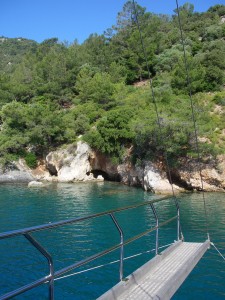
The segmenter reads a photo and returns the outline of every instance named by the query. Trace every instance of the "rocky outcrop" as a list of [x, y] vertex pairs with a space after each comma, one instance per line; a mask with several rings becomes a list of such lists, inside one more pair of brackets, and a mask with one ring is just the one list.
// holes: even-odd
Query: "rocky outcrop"
[[49, 153], [46, 159], [46, 165], [52, 175], [57, 176], [57, 180], [60, 182], [66, 182], [87, 181], [92, 181], [97, 180], [102, 181], [104, 177], [94, 177], [90, 163], [90, 159], [92, 155], [92, 151], [88, 144], [80, 141], [75, 145], [71, 145], [67, 148], [56, 151]]
[[[46, 166], [52, 175], [60, 182], [92, 181], [101, 180], [107, 180], [118, 181], [128, 185], [142, 187], [146, 190], [152, 192], [168, 194], [172, 192], [172, 188], [164, 173], [164, 179], [151, 162], [146, 162], [144, 166], [134, 167], [128, 158], [123, 164], [117, 164], [113, 163], [109, 156], [103, 154], [97, 151], [93, 151], [86, 143], [80, 141], [75, 145], [71, 145], [64, 149], [52, 152], [46, 157]], [[182, 191], [179, 187], [174, 185], [174, 191]]]
[[42, 182], [36, 181], [32, 181], [28, 183], [28, 187], [43, 187], [46, 185]]
[[127, 163], [119, 165], [117, 169], [123, 183], [129, 185], [142, 187], [144, 190], [159, 194], [170, 194], [174, 192], [180, 192], [185, 190], [175, 185], [171, 186], [171, 185], [166, 177], [166, 174], [162, 172], [159, 172], [154, 164], [146, 161], [147, 162], [143, 162], [142, 166], [133, 166]]
[[39, 181], [48, 181], [52, 182], [53, 181], [57, 181], [57, 177], [56, 176], [52, 176], [49, 171], [46, 167], [46, 165], [45, 161], [41, 160], [36, 168], [31, 171], [34, 178]]
[[[143, 162], [142, 167], [137, 167], [126, 164], [119, 165], [117, 169], [123, 183], [130, 185], [139, 186], [143, 187], [145, 190], [158, 193], [168, 194], [172, 192], [179, 192], [187, 190], [194, 191], [202, 191], [202, 183], [204, 191], [211, 192], [225, 192], [225, 155], [219, 155], [217, 161], [212, 163], [212, 161], [203, 163], [199, 166], [197, 160], [190, 161], [184, 164], [178, 169], [171, 170], [171, 174], [173, 185], [172, 187], [164, 170], [157, 165], [149, 161]], [[200, 176], [199, 167], [201, 168], [202, 181]]]
[[158, 170], [154, 167], [154, 165], [148, 162], [144, 170], [144, 180], [143, 185], [145, 190], [157, 193], [164, 194], [172, 194], [173, 192], [177, 193], [178, 192], [184, 191], [185, 190], [176, 185], [175, 184], [171, 185], [171, 184], [166, 177], [165, 179], [165, 173], [163, 177], [162, 176]]
[[89, 154], [90, 172], [92, 172], [96, 176], [101, 174], [106, 180], [117, 181], [121, 182], [121, 177], [118, 171], [118, 164], [113, 163], [110, 157], [97, 151], [91, 151]]
[[[141, 166], [135, 166], [130, 162], [129, 153], [123, 164], [117, 164], [113, 163], [110, 157], [97, 151], [93, 151], [86, 143], [80, 141], [75, 145], [71, 145], [64, 149], [52, 152], [46, 157], [46, 166], [52, 176], [52, 180], [56, 180], [60, 182], [95, 181], [101, 176], [101, 180], [107, 180], [118, 181], [125, 184], [144, 188], [147, 191], [164, 194], [169, 194], [173, 192], [178, 192], [186, 190], [202, 190], [202, 185], [197, 162], [193, 160], [183, 164], [181, 168], [176, 170], [172, 170], [172, 174], [173, 187], [169, 182], [166, 173], [163, 168], [149, 161], [143, 162]], [[201, 165], [204, 191], [225, 191], [225, 156], [220, 156], [218, 160], [217, 164], [205, 163]]]
[[42, 161], [36, 169], [31, 171], [22, 159], [17, 162], [11, 163], [6, 170], [0, 170], [0, 182], [29, 182], [34, 180], [38, 180], [38, 186], [40, 181], [72, 182], [87, 181], [102, 181], [106, 180], [117, 181], [127, 185], [141, 187], [146, 190], [154, 193], [169, 194], [173, 192], [179, 192], [185, 190], [202, 190], [202, 184], [199, 171], [200, 166], [203, 182], [203, 189], [206, 191], [225, 191], [225, 155], [218, 156], [217, 161], [210, 159], [199, 166], [196, 160], [180, 161], [181, 168], [171, 170], [171, 178], [173, 183], [173, 187], [168, 180], [166, 172], [164, 171], [163, 164], [155, 164], [149, 161], [144, 161], [138, 166], [133, 165], [130, 160], [130, 154], [133, 149], [128, 149], [127, 156], [122, 164], [113, 163], [110, 157], [92, 149], [84, 142], [80, 141], [66, 147], [49, 153], [46, 158], [46, 162]]
[[17, 183], [24, 182], [28, 182], [34, 180], [34, 176], [32, 175], [31, 171], [26, 165], [23, 159], [18, 159], [20, 160], [15, 162], [15, 161], [10, 163], [6, 168], [0, 168], [0, 183], [12, 183], [19, 182]]
[[[216, 191], [225, 192], [225, 155], [219, 155], [216, 161], [212, 160], [212, 159], [203, 163], [199, 164], [193, 160], [189, 160], [187, 163], [183, 164], [179, 170], [177, 170], [177, 178], [179, 177], [180, 182], [185, 182], [189, 189], [194, 190], [202, 190], [202, 186], [205, 191], [212, 192]], [[200, 171], [201, 170], [202, 179], [201, 181]]]

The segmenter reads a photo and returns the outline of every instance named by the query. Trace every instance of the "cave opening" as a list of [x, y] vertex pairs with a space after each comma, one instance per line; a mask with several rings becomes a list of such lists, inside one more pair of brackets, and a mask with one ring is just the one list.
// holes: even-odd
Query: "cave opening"
[[[171, 176], [172, 183], [180, 187], [185, 189], [186, 190], [192, 191], [193, 189], [193, 187], [185, 181], [186, 180], [181, 179], [180, 175], [176, 172], [171, 172], [170, 176]], [[168, 178], [169, 178], [169, 174], [167, 173]]]
[[87, 173], [88, 176], [91, 172], [93, 174], [94, 178], [96, 178], [101, 175], [104, 179], [106, 181], [120, 182], [121, 180], [121, 178], [119, 174], [118, 173], [114, 174], [109, 174], [101, 170], [92, 170], [92, 171]]
[[50, 165], [52, 166], [48, 166], [48, 170], [51, 176], [58, 176], [58, 172], [56, 168], [54, 167], [56, 166]]

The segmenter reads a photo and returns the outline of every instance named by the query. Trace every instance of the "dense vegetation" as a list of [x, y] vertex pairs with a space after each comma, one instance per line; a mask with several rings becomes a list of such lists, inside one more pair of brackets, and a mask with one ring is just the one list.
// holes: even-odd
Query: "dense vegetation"
[[[195, 155], [193, 124], [180, 35], [176, 10], [173, 16], [157, 15], [147, 12], [145, 8], [137, 6], [138, 16], [149, 67], [151, 74], [156, 103], [154, 103], [149, 85], [147, 67], [138, 29], [133, 12], [132, 2], [128, 1], [118, 15], [117, 24], [106, 30], [103, 35], [91, 34], [84, 43], [78, 45], [76, 41], [72, 44], [60, 43], [56, 37], [39, 43], [21, 38], [17, 39], [0, 38], [0, 156], [3, 164], [22, 155], [30, 165], [35, 166], [35, 156], [42, 157], [51, 150], [58, 146], [76, 141], [80, 135], [93, 147], [111, 155], [117, 161], [122, 159], [125, 149], [133, 144], [133, 160], [137, 163], [147, 158], [153, 158], [156, 153], [160, 155], [165, 147], [170, 160], [174, 162], [177, 156]], [[214, 155], [225, 151], [225, 134], [224, 130], [225, 108], [225, 21], [225, 5], [213, 6], [203, 13], [196, 13], [192, 4], [186, 3], [180, 8], [185, 40], [185, 47], [191, 81], [191, 87], [202, 155]], [[159, 117], [157, 120], [156, 107]]]

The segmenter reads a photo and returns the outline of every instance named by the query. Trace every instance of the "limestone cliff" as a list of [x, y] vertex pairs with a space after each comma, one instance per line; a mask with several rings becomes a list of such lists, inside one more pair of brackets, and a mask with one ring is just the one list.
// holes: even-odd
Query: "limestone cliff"
[[[60, 182], [91, 181], [104, 178], [106, 180], [118, 181], [128, 185], [141, 187], [148, 191], [167, 194], [172, 192], [172, 188], [165, 171], [156, 164], [148, 161], [144, 161], [141, 166], [134, 166], [130, 161], [128, 152], [127, 157], [122, 164], [117, 164], [113, 163], [110, 157], [92, 149], [84, 142], [79, 141], [76, 145], [71, 145], [66, 148], [49, 153], [46, 159], [46, 166], [53, 178]], [[218, 157], [217, 164], [207, 163], [198, 166], [195, 160], [186, 163], [178, 169], [173, 169], [171, 173], [172, 177], [174, 192], [186, 190], [202, 190], [202, 185], [199, 170], [201, 168], [204, 190], [209, 191], [225, 191], [225, 155]]]
[[[92, 150], [87, 143], [80, 141], [76, 144], [72, 144], [65, 147], [49, 153], [46, 157], [45, 161], [40, 162], [36, 169], [31, 171], [21, 159], [17, 162], [13, 162], [4, 172], [0, 169], [0, 182], [28, 182], [33, 180], [52, 181], [60, 182], [99, 181], [108, 180], [120, 182], [124, 184], [139, 187], [151, 192], [158, 193], [168, 194], [172, 192], [172, 187], [168, 179], [168, 177], [162, 162], [157, 164], [149, 161], [142, 161], [141, 165], [132, 165], [130, 158], [132, 149], [128, 149], [126, 157], [121, 165], [113, 163], [110, 157], [97, 151]], [[199, 169], [201, 170], [204, 191], [225, 191], [225, 155], [219, 155], [216, 161], [212, 160], [206, 161], [200, 165], [194, 160], [180, 161], [180, 165], [179, 169], [171, 169], [171, 177], [173, 184], [173, 191], [177, 192], [185, 190], [202, 190], [202, 184]]]
[[92, 151], [88, 144], [79, 141], [76, 145], [71, 145], [64, 149], [59, 150], [49, 153], [46, 158], [46, 166], [50, 173], [51, 174], [57, 176], [57, 180], [60, 182], [67, 182], [86, 181], [101, 180], [101, 178], [95, 177], [93, 175], [91, 166], [90, 159], [92, 155]]
[[[171, 186], [164, 173], [164, 178], [151, 162], [147, 162], [141, 167], [135, 167], [130, 163], [129, 159], [125, 160], [123, 164], [117, 164], [113, 163], [109, 156], [103, 154], [97, 151], [93, 151], [86, 143], [79, 141], [75, 147], [75, 145], [71, 145], [64, 149], [63, 149], [49, 153], [46, 158], [46, 167], [53, 176], [54, 180], [61, 182], [91, 181], [103, 178], [106, 180], [118, 181], [128, 185], [143, 187], [145, 190], [158, 193], [171, 193]], [[179, 187], [174, 185], [175, 191], [181, 190]]]
[[196, 190], [202, 190], [202, 184], [200, 174], [200, 170], [202, 177], [203, 183], [203, 187], [205, 191], [225, 191], [225, 155], [219, 155], [216, 160], [210, 159], [206, 161], [199, 164], [194, 160], [191, 160], [181, 166], [177, 172], [179, 178], [181, 182], [185, 182], [189, 188]]

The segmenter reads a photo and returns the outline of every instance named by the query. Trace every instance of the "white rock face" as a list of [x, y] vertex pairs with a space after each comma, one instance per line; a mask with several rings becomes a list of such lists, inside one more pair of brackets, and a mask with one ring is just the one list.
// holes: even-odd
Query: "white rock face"
[[72, 145], [65, 149], [64, 149], [49, 153], [46, 159], [47, 166], [50, 172], [57, 174], [59, 182], [65, 182], [88, 181], [95, 181], [96, 179], [91, 172], [90, 160], [91, 150], [88, 144], [83, 142], [79, 141], [76, 146]]
[[[123, 164], [115, 164], [111, 161], [110, 157], [101, 153], [93, 151], [86, 143], [80, 141], [75, 145], [69, 145], [66, 149], [62, 149], [49, 153], [46, 159], [46, 166], [50, 173], [51, 180], [45, 179], [49, 181], [67, 182], [86, 181], [104, 181], [103, 175], [107, 179], [118, 181], [128, 185], [141, 187], [148, 191], [160, 194], [170, 194], [184, 191], [185, 188], [196, 190], [200, 189], [201, 185], [199, 174], [195, 171], [196, 167], [196, 162], [193, 162], [193, 169], [191, 172], [187, 172], [187, 168], [177, 170], [177, 175], [175, 172], [174, 174], [181, 187], [175, 185], [171, 186], [166, 175], [162, 170], [162, 168], [158, 169], [158, 166], [149, 161], [142, 162], [142, 165], [138, 166], [134, 166], [129, 159], [125, 160]], [[214, 170], [211, 166], [202, 170], [204, 185], [204, 189], [208, 191], [225, 191], [225, 164], [224, 166], [225, 156], [221, 156], [219, 159], [218, 170]]]
[[149, 163], [150, 164], [147, 164], [144, 170], [144, 175], [143, 186], [146, 191], [149, 191], [162, 194], [171, 194], [174, 192], [172, 191], [177, 192], [183, 190], [178, 187], [179, 186], [173, 185], [173, 188], [167, 179], [163, 179], [157, 170]]
[[34, 179], [33, 175], [32, 175], [30, 170], [26, 165], [23, 159], [19, 159], [19, 161], [13, 162], [12, 162], [10, 166], [5, 170], [4, 171], [0, 169], [0, 183], [20, 182], [28, 182]]
[[36, 181], [32, 181], [28, 183], [28, 187], [42, 187], [45, 185], [41, 182]]
[[58, 179], [60, 182], [77, 181], [85, 181], [93, 178], [91, 178], [86, 174], [91, 171], [89, 160], [89, 156], [90, 148], [86, 143], [78, 142], [76, 151], [72, 156], [69, 154], [64, 162], [68, 162], [68, 164], [64, 163], [62, 167], [58, 172]]
[[95, 180], [100, 181], [104, 181], [104, 177], [100, 175], [96, 177], [98, 178]]
[[[111, 179], [119, 178], [122, 183], [134, 186], [141, 186], [147, 191], [158, 193], [168, 194], [172, 194], [172, 188], [167, 179], [163, 179], [159, 173], [150, 162], [145, 162], [145, 167], [135, 167], [129, 162], [122, 164], [116, 165], [111, 162], [110, 158], [100, 153], [93, 152], [89, 146], [89, 145], [83, 142], [79, 141], [76, 146], [71, 145], [65, 149], [60, 150], [49, 153], [46, 159], [47, 167], [53, 175], [56, 175], [59, 182], [93, 181], [104, 181], [102, 174], [95, 178], [92, 173], [96, 171], [105, 173]], [[182, 191], [178, 187], [173, 185], [174, 191]]]

